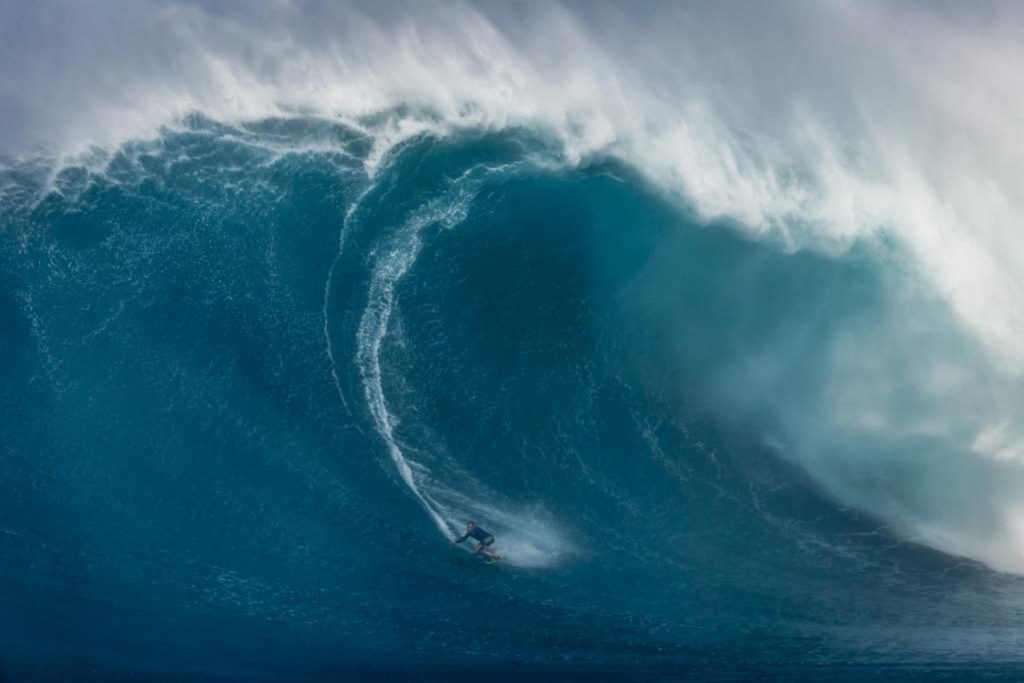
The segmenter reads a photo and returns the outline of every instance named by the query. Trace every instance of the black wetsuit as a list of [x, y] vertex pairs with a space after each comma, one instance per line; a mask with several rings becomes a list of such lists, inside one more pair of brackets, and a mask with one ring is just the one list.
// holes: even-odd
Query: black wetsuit
[[484, 546], [490, 546], [495, 540], [493, 536], [481, 528], [479, 527], [475, 527], [471, 531], [467, 531], [463, 536], [453, 541], [456, 543], [460, 543], [471, 537], [480, 542]]

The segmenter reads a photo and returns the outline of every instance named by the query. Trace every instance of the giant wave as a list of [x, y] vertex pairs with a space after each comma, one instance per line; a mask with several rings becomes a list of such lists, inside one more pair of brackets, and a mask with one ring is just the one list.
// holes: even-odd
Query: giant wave
[[[130, 7], [122, 21], [148, 36], [155, 26], [175, 27], [146, 50], [187, 48], [157, 89], [127, 80], [134, 107], [68, 89], [86, 105], [55, 129], [27, 83], [10, 119], [23, 134], [47, 132], [55, 147], [8, 148], [0, 173], [0, 316], [7, 377], [1, 386], [4, 576], [0, 662], [14, 678], [95, 671], [321, 678], [351, 672], [470, 671], [496, 664], [512, 672], [704, 672], [862, 675], [865, 668], [893, 662], [925, 675], [950, 666], [1011, 673], [1019, 660], [1014, 633], [1024, 554], [1018, 280], [1019, 161], [988, 133], [1007, 122], [994, 82], [940, 61], [935, 68], [992, 107], [984, 114], [959, 104], [915, 65], [942, 48], [976, 56], [1009, 50], [996, 34], [952, 33], [941, 17], [872, 4], [744, 16], [681, 8], [626, 16], [614, 7], [533, 9], [517, 20], [494, 8], [436, 7], [437, 15], [307, 6], [344, 34], [331, 37], [286, 6], [260, 46], [247, 46], [248, 17], [180, 3], [154, 15]], [[848, 66], [864, 45], [838, 38], [786, 102], [757, 91], [768, 72], [792, 65], [749, 27], [756, 17], [778, 31], [909, 30], [907, 53], [893, 49]], [[472, 517], [494, 532], [507, 562], [491, 574], [446, 543]], [[949, 129], [969, 131], [974, 146], [928, 136]], [[587, 66], [562, 60], [545, 41], [558, 39]], [[742, 59], [720, 60], [715, 45], [728, 38]], [[793, 51], [817, 55], [819, 38], [802, 36]], [[664, 50], [675, 50], [681, 69], [662, 71]], [[450, 45], [453, 26], [472, 38]]]

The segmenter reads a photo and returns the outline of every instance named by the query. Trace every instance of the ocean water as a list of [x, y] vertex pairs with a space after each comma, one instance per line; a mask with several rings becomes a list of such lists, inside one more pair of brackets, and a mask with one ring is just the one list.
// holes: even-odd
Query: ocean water
[[[1024, 164], [1018, 139], [1024, 19], [1016, 5], [573, 3], [534, 5], [416, 3], [46, 2], [0, 6], [0, 681], [415, 680], [1019, 680], [1024, 674], [1024, 254]], [[454, 540], [471, 519], [493, 534], [501, 562], [487, 565]]]
[[[916, 325], [949, 326], [948, 312], [921, 292], [897, 295], [883, 249], [852, 249], [837, 258], [749, 238], [731, 224], [707, 224], [613, 160], [580, 167], [561, 166], [543, 139], [524, 131], [414, 137], [390, 151], [372, 177], [364, 170], [369, 140], [344, 125], [313, 119], [269, 119], [234, 128], [194, 116], [183, 126], [77, 166], [15, 166], [4, 171], [2, 444], [2, 662], [7, 680], [139, 678], [346, 678], [353, 675], [529, 675], [832, 677], [1018, 674], [1024, 585], [1019, 579], [911, 541], [881, 514], [901, 476], [919, 476], [912, 458], [891, 455], [908, 442], [849, 435], [828, 451], [789, 413], [827, 421], [830, 368], [852, 337], [893, 323], [893, 308], [933, 311]], [[489, 566], [448, 543], [471, 518], [495, 534], [504, 562]], [[849, 491], [789, 450], [813, 447], [842, 462], [847, 448], [863, 449], [870, 466], [845, 465]], [[923, 351], [913, 336], [888, 354], [958, 353], [957, 339]], [[855, 504], [870, 494], [883, 502], [873, 512]]]

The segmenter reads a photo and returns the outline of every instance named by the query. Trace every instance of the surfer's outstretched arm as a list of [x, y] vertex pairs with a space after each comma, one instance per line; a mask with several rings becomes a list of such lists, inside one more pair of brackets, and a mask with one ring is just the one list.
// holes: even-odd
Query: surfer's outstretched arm
[[457, 544], [460, 543], [468, 538], [472, 535], [474, 535], [474, 531], [476, 530], [476, 524], [472, 521], [468, 521], [466, 527], [466, 533], [459, 538], [452, 541], [453, 544]]

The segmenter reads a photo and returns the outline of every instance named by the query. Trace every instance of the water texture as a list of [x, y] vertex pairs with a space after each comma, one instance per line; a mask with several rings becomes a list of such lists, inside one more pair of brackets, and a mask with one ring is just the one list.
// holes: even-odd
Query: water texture
[[[300, 16], [348, 17], [364, 46], [397, 14], [418, 27], [382, 62], [349, 58], [323, 110], [282, 104], [290, 70], [325, 53], [309, 46], [261, 76], [282, 101], [235, 100], [228, 109], [186, 69], [161, 79], [191, 78], [186, 110], [150, 127], [149, 100], [138, 100], [134, 122], [105, 140], [94, 121], [114, 121], [108, 105], [80, 109], [54, 129], [31, 90], [0, 100], [19, 141], [61, 127], [52, 147], [3, 141], [0, 191], [0, 680], [325, 680], [384, 677], [536, 676], [625, 679], [1020, 678], [1024, 607], [1024, 491], [1021, 364], [1018, 250], [1016, 157], [981, 139], [956, 172], [922, 164], [917, 140], [890, 156], [870, 156], [901, 120], [898, 104], [867, 143], [817, 126], [847, 122], [809, 94], [798, 129], [779, 124], [783, 105], [766, 100], [762, 128], [708, 91], [670, 116], [652, 103], [685, 79], [656, 74], [651, 55], [622, 37], [647, 25], [653, 46], [674, 33], [653, 23], [655, 4], [629, 18], [615, 5], [529, 9], [519, 21], [495, 7], [378, 10], [310, 4]], [[246, 33], [240, 7], [180, 4], [156, 14], [223, 58], [233, 79], [244, 71], [230, 30], [216, 48], [203, 37], [214, 24]], [[830, 30], [837, 17], [890, 27], [911, 11], [869, 5], [781, 11], [771, 21]], [[619, 56], [601, 89], [524, 36], [533, 25], [573, 43], [591, 67]], [[380, 63], [410, 69], [429, 60], [452, 77], [438, 93], [380, 80]], [[749, 30], [733, 15], [691, 8], [670, 11], [676, 32]], [[490, 566], [450, 543], [472, 518], [495, 535], [502, 562]], [[741, 103], [751, 89], [695, 42], [687, 64], [723, 70]], [[443, 48], [444, 20], [478, 32], [457, 58]], [[574, 88], [538, 90], [538, 63]], [[663, 87], [632, 94], [627, 65]], [[306, 19], [279, 30], [326, 41]], [[936, 164], [960, 149], [952, 142], [929, 147]], [[908, 39], [927, 52], [932, 38], [922, 27]], [[973, 35], [964, 33], [949, 49], [971, 51]], [[41, 22], [39, 10], [21, 10], [23, 26]], [[802, 54], [820, 46], [805, 36], [793, 48]], [[937, 107], [933, 126], [961, 113]], [[125, 7], [129, 24], [147, 11]]]

